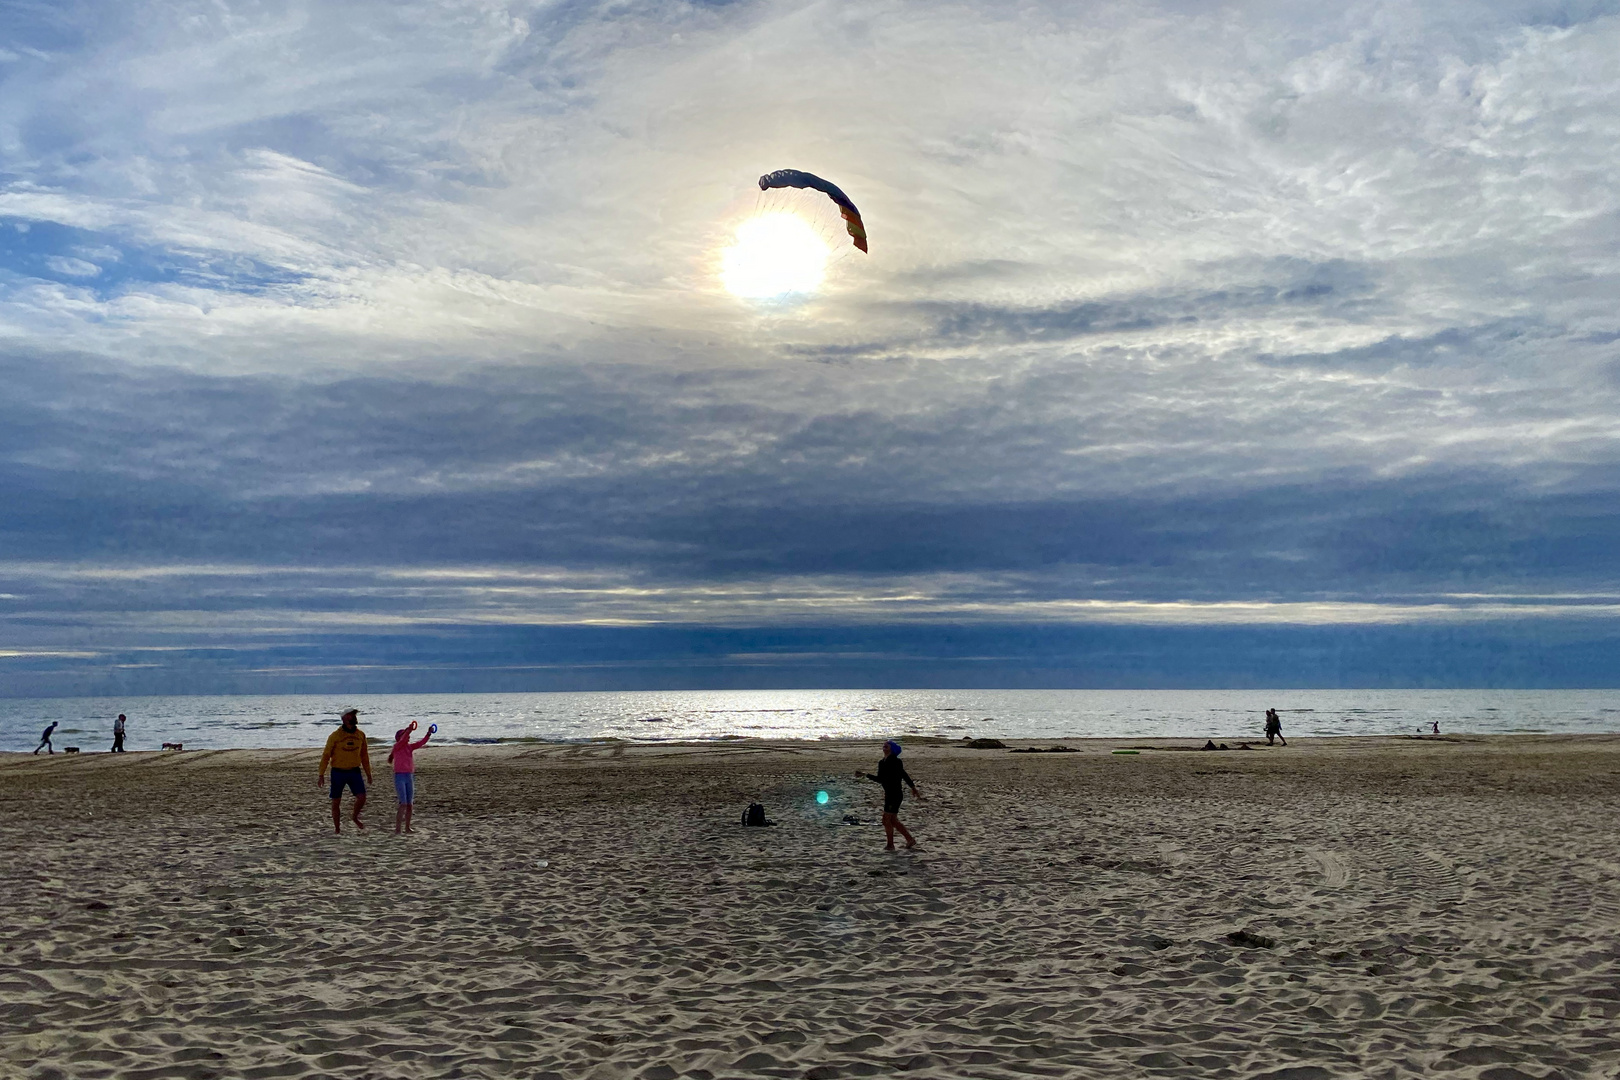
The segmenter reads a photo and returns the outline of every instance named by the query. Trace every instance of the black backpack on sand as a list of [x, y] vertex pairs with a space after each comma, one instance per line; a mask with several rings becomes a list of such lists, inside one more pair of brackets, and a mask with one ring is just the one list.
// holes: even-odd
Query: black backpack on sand
[[762, 804], [752, 803], [743, 814], [741, 824], [745, 826], [766, 826], [768, 823], [766, 819], [765, 809]]

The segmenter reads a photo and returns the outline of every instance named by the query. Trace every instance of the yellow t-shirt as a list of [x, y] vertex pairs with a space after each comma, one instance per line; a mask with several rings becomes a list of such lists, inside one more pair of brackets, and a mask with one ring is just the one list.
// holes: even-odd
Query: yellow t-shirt
[[325, 772], [329, 762], [332, 769], [353, 769], [365, 766], [369, 772], [369, 759], [366, 736], [358, 727], [352, 732], [340, 727], [328, 737], [320, 767], [320, 772]]

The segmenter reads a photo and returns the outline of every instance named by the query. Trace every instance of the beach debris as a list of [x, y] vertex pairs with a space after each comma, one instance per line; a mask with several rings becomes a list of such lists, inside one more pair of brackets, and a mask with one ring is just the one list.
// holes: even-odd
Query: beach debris
[[1014, 748], [1009, 752], [1020, 754], [1063, 753], [1075, 753], [1079, 752], [1076, 748], [1059, 745], [1055, 745], [1045, 748], [1036, 747]]
[[549, 867], [549, 861], [542, 859], [537, 861], [536, 865], [540, 868], [545, 868]]
[[94, 900], [85, 905], [86, 910], [97, 911], [110, 910], [110, 905], [100, 900]]
[[1129, 756], [1139, 755], [1140, 751], [1135, 749], [1115, 749], [1110, 752], [1114, 755]]
[[853, 814], [845, 814], [842, 819], [842, 824], [858, 826], [866, 824], [860, 818]]
[[1244, 929], [1225, 934], [1225, 939], [1232, 944], [1250, 948], [1270, 949], [1275, 947], [1277, 943], [1274, 938]]
[[1214, 751], [1219, 749], [1213, 740], [1208, 740], [1202, 749], [1206, 751]]
[[183, 744], [179, 742], [162, 742], [161, 749], [168, 750], [183, 751]]
[[767, 827], [777, 824], [767, 819], [764, 805], [757, 803], [752, 803], [742, 814], [741, 825], [753, 827]]
[[64, 748], [65, 753], [72, 754], [77, 754], [80, 752], [80, 748], [75, 746], [69, 746]]
[[999, 739], [991, 738], [976, 738], [964, 736], [962, 740], [969, 749], [1006, 749], [1005, 743]]

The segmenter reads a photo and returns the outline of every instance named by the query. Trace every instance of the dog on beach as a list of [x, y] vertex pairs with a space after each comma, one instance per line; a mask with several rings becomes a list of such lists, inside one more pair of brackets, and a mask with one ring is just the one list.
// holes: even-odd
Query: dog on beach
[[179, 742], [165, 742], [160, 746], [164, 750], [174, 750], [179, 751], [183, 750], [183, 744]]

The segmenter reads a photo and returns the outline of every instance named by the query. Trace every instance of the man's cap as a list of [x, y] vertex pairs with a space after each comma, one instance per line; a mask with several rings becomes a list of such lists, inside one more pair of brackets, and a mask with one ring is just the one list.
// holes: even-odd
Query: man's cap
[[340, 715], [340, 719], [351, 715], [358, 716], [359, 714], [359, 710], [354, 708], [350, 708], [344, 710]]

